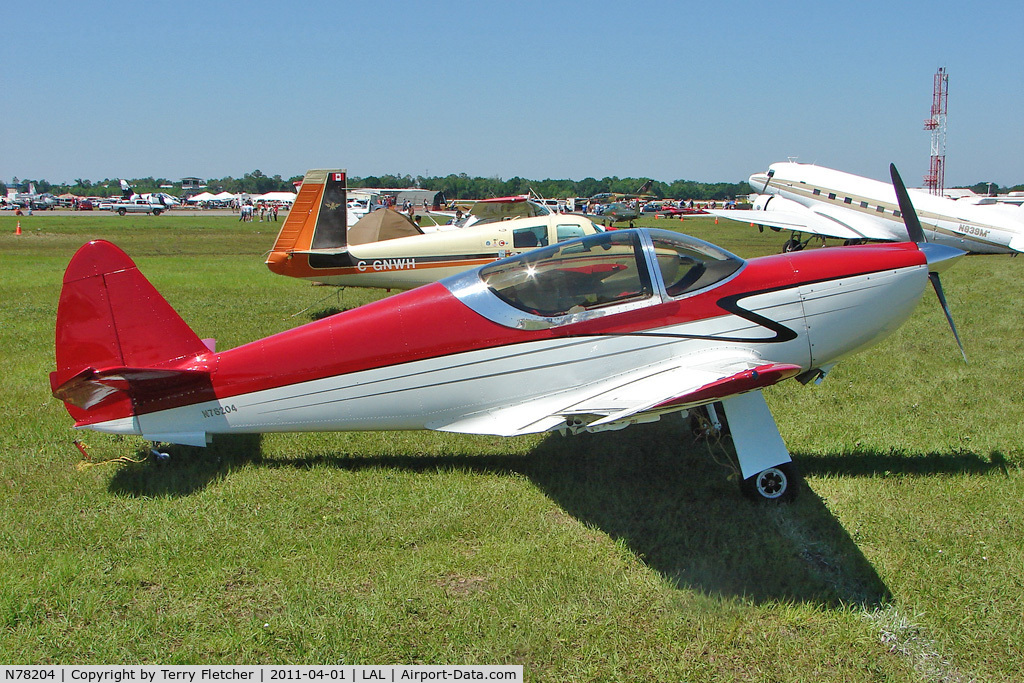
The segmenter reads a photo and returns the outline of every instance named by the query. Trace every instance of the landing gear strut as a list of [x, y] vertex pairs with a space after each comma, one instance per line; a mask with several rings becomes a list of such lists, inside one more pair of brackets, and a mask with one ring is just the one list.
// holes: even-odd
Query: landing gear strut
[[782, 253], [787, 253], [800, 251], [807, 247], [812, 240], [816, 238], [821, 240], [821, 245], [825, 247], [826, 239], [824, 236], [811, 234], [806, 240], [802, 240], [802, 234], [798, 232], [794, 232], [789, 240], [785, 242], [782, 249]]

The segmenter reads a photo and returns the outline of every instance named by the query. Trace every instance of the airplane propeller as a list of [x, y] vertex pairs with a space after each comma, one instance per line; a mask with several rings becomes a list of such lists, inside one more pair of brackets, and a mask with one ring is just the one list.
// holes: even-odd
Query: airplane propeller
[[936, 294], [965, 362], [969, 362], [946, 300], [939, 276], [939, 272], [949, 266], [953, 260], [966, 253], [956, 248], [936, 244], [928, 243], [917, 214], [904, 184], [894, 164], [890, 163], [890, 174], [904, 223], [909, 237], [925, 254], [929, 268], [929, 279]]

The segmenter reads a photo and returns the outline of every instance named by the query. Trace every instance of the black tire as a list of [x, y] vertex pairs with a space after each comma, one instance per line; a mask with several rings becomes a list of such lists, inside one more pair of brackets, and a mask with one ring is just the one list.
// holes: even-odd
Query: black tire
[[785, 242], [782, 249], [783, 253], [787, 253], [799, 251], [803, 249], [803, 245], [798, 241], [794, 239], [791, 239]]
[[122, 208], [117, 209], [117, 211], [118, 215], [122, 216], [126, 215], [126, 209], [122, 207]]
[[795, 499], [800, 487], [800, 478], [793, 463], [784, 463], [766, 469], [740, 482], [740, 488], [743, 494], [751, 500], [775, 503], [790, 502]]
[[152, 213], [153, 213], [154, 216], [158, 216], [161, 215], [161, 210], [159, 209], [154, 209]]

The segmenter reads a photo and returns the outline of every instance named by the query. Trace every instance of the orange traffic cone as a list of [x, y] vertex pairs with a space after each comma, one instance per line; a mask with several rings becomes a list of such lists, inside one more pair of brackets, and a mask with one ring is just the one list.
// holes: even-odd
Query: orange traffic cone
[[20, 235], [22, 234], [22, 230], [20, 225], [20, 221], [18, 221], [16, 226], [15, 235]]
[[718, 217], [716, 216], [714, 220], [714, 224], [717, 225], [718, 223]]

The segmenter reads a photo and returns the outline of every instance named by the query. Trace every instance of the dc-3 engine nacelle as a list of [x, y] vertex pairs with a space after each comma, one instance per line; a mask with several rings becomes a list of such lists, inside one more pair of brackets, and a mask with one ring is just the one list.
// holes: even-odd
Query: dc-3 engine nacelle
[[758, 194], [752, 204], [752, 209], [759, 211], [786, 211], [791, 212], [802, 211], [806, 212], [807, 208], [797, 202], [777, 195], [765, 194]]

